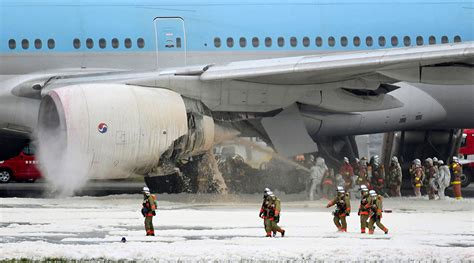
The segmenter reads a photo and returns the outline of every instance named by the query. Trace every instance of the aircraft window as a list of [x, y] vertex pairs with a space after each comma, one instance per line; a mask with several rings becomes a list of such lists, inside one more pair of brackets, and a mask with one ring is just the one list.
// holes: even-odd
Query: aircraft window
[[285, 44], [285, 39], [283, 37], [279, 37], [277, 41], [278, 42], [278, 46], [281, 47], [283, 47]]
[[116, 49], [119, 47], [119, 40], [117, 38], [113, 38], [112, 41], [112, 46], [115, 50]]
[[409, 36], [405, 36], [404, 39], [404, 45], [406, 46], [410, 46], [411, 44], [411, 40]]
[[430, 36], [429, 39], [429, 44], [432, 45], [436, 44], [436, 40], [435, 36]]
[[459, 36], [455, 36], [454, 39], [455, 44], [456, 43], [461, 42], [461, 37]]
[[21, 43], [22, 43], [22, 48], [24, 49], [28, 49], [29, 47], [29, 41], [27, 39], [23, 39]]
[[395, 47], [396, 46], [398, 46], [399, 42], [398, 43], [398, 38], [396, 36], [392, 36], [391, 39], [391, 45]]
[[94, 43], [92, 39], [91, 38], [87, 38], [89, 39], [86, 39], [86, 46], [88, 49], [92, 49], [94, 47]]
[[[176, 48], [181, 48], [182, 46], [181, 39], [182, 38], [178, 37], [176, 39]], [[143, 48], [143, 47], [139, 47], [142, 48]], [[144, 46], [144, 42], [143, 45]]]
[[315, 41], [316, 45], [316, 46], [321, 47], [323, 43], [323, 39], [320, 37], [316, 37]]
[[106, 48], [106, 40], [104, 38], [100, 38], [102, 39], [99, 39], [99, 47], [102, 49]]
[[217, 37], [215, 38], [214, 39], [214, 45], [216, 48], [220, 48], [221, 46], [221, 39]]
[[239, 41], [240, 47], [244, 48], [245, 46], [246, 48], [247, 43], [246, 38], [242, 37], [241, 37]]
[[[138, 38], [137, 40], [137, 44], [138, 48], [139, 48], [141, 49], [145, 47], [145, 40], [142, 38]], [[181, 43], [179, 43], [179, 47], [178, 45], [178, 39], [179, 39], [179, 42], [181, 42], [181, 38], [178, 38], [176, 39], [177, 41], [176, 41], [177, 43], [176, 44], [179, 49], [181, 47]]]
[[379, 46], [384, 47], [386, 44], [386, 40], [384, 36], [380, 36], [378, 39]]
[[128, 49], [132, 47], [132, 42], [130, 38], [126, 38], [124, 42], [125, 47]]
[[227, 45], [227, 47], [232, 48], [234, 46], [234, 42], [233, 38], [229, 37], [228, 37], [226, 41]]
[[341, 40], [341, 44], [344, 48], [345, 47], [348, 45], [348, 41], [347, 37], [343, 36], [342, 38], [341, 36], [340, 42]]
[[366, 37], [366, 44], [369, 48], [370, 47], [373, 45], [373, 38], [371, 36], [367, 36], [369, 37]]
[[265, 46], [267, 47], [271, 47], [272, 45], [272, 38], [270, 37], [266, 37], [265, 40]]
[[73, 45], [75, 49], [79, 49], [81, 47], [81, 43], [79, 39], [77, 39], [77, 38], [73, 40]]
[[444, 44], [449, 42], [448, 37], [447, 36], [443, 36], [441, 39], [441, 42]]
[[297, 38], [295, 37], [291, 37], [290, 40], [290, 44], [292, 47], [296, 47], [297, 45]]
[[252, 43], [253, 47], [258, 47], [259, 45], [259, 38], [258, 37], [254, 37], [253, 39], [252, 37]]
[[303, 41], [303, 46], [306, 47], [308, 47], [310, 44], [310, 39], [308, 37], [304, 37], [302, 43]]
[[34, 43], [35, 48], [37, 49], [41, 49], [42, 47], [42, 41], [40, 39], [36, 39]]
[[16, 49], [16, 41], [14, 39], [10, 39], [8, 43], [9, 47], [9, 48], [13, 50], [14, 49]]
[[360, 37], [356, 36], [353, 38], [353, 42], [354, 46], [358, 47], [358, 45], [359, 47], [361, 42]]
[[55, 43], [54, 39], [48, 39], [48, 40], [47, 44], [49, 49], [54, 49], [55, 47]]
[[417, 36], [416, 40], [416, 44], [419, 46], [423, 45], [424, 43], [423, 37], [421, 36]]
[[329, 46], [334, 47], [335, 45], [335, 38], [331, 36], [331, 37], [328, 38], [328, 42]]

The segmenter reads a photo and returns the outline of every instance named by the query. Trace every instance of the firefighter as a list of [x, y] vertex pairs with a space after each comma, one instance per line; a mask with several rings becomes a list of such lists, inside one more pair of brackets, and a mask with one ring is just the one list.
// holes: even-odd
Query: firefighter
[[269, 199], [269, 193], [272, 193], [270, 189], [269, 188], [265, 188], [264, 190], [263, 199], [262, 205], [260, 210], [259, 215], [260, 218], [264, 219], [264, 226], [266, 230], [269, 226], [267, 226], [267, 222], [268, 223], [265, 219], [267, 218], [267, 208], [269, 205], [270, 200]]
[[323, 158], [321, 158], [323, 163], [322, 165], [324, 172], [324, 174], [322, 180], [322, 194], [324, 198], [330, 199], [331, 194], [332, 195], [334, 184], [335, 186], [335, 179], [334, 175], [328, 168]]
[[437, 181], [437, 179], [438, 175], [433, 163], [433, 159], [429, 158], [428, 157], [425, 161], [426, 172], [425, 174], [427, 178], [426, 181], [428, 185], [428, 195], [430, 200], [434, 200], [435, 198], [435, 194], [436, 190], [435, 181]]
[[156, 211], [156, 197], [150, 193], [150, 191], [148, 187], [143, 187], [143, 191], [142, 189], [144, 200], [143, 198], [142, 207], [142, 214], [145, 218], [144, 224], [145, 224], [146, 235], [149, 236], [154, 236], [153, 218], [156, 214], [155, 209]]
[[354, 161], [354, 163], [352, 163], [353, 170], [354, 174], [353, 181], [353, 185], [354, 187], [357, 183], [357, 178], [359, 177], [360, 161], [358, 158], [355, 158]]
[[366, 233], [366, 228], [368, 227], [368, 223], [370, 206], [370, 201], [369, 190], [366, 185], [361, 185], [360, 187], [361, 195], [361, 199], [358, 214], [360, 217], [361, 233]]
[[380, 164], [380, 159], [378, 155], [376, 155], [371, 158], [369, 170], [370, 180], [372, 188], [382, 195], [385, 195], [384, 188], [384, 183], [385, 177], [384, 166]]
[[359, 186], [364, 185], [368, 186], [369, 188], [368, 172], [367, 159], [366, 157], [362, 157], [360, 160], [359, 168], [358, 172], [357, 183]]
[[438, 186], [438, 194], [440, 199], [445, 199], [445, 189], [450, 186], [451, 177], [450, 173], [449, 166], [444, 164], [443, 160], [439, 160], [438, 163], [439, 167]]
[[374, 223], [375, 224], [386, 234], [388, 234], [388, 230], [381, 222], [382, 215], [383, 209], [383, 198], [382, 196], [377, 194], [375, 190], [371, 190], [369, 191], [370, 197], [370, 208], [369, 215], [370, 219], [368, 225], [369, 230], [369, 234], [373, 234], [375, 229]]
[[311, 186], [309, 192], [309, 198], [312, 202], [314, 199], [314, 193], [316, 192], [317, 199], [321, 197], [322, 185], [322, 181], [324, 176], [327, 171], [327, 167], [324, 164], [324, 159], [319, 157], [318, 157], [314, 166], [311, 167], [310, 171], [310, 175], [312, 182], [311, 181]]
[[454, 176], [452, 184], [453, 186], [453, 190], [455, 198], [459, 200], [462, 199], [461, 187], [461, 183], [462, 167], [459, 161], [458, 157], [454, 156], [452, 159], [452, 162], [450, 167], [453, 178]]
[[334, 223], [340, 232], [347, 232], [347, 227], [346, 216], [350, 215], [351, 206], [350, 208], [350, 198], [349, 194], [344, 191], [344, 187], [342, 186], [338, 186], [337, 189], [337, 193], [335, 198], [328, 203], [326, 207], [328, 208], [332, 206], [336, 205], [336, 209], [333, 213], [333, 219]]
[[280, 217], [281, 203], [279, 199], [271, 191], [266, 193], [268, 196], [264, 199], [264, 203], [262, 207], [264, 211], [260, 213], [260, 217], [264, 219], [264, 225], [266, 233], [266, 237], [272, 237], [272, 233], [280, 232], [283, 238], [285, 234], [285, 230], [279, 227], [278, 225]]
[[341, 166], [339, 170], [339, 174], [343, 177], [344, 183], [344, 188], [347, 193], [352, 186], [352, 180], [354, 175], [354, 171], [353, 168], [349, 162], [349, 159], [346, 157], [344, 157], [343, 161], [343, 165]]
[[396, 156], [393, 156], [391, 160], [390, 166], [389, 169], [389, 179], [390, 195], [393, 197], [399, 197], [401, 196], [400, 187], [401, 189], [402, 179], [402, 170], [400, 165]]
[[410, 168], [410, 172], [412, 176], [412, 183], [414, 190], [415, 196], [417, 197], [421, 197], [421, 189], [424, 176], [424, 171], [422, 167], [420, 159], [416, 159], [412, 162], [412, 166]]

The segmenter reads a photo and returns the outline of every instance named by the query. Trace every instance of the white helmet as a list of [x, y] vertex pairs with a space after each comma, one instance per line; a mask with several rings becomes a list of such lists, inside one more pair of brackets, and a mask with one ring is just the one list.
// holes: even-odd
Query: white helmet
[[459, 160], [457, 156], [453, 156], [452, 160], [454, 161], [452, 162], [459, 162]]
[[393, 156], [391, 160], [393, 162], [398, 163], [398, 158], [395, 156]]
[[337, 186], [337, 192], [340, 193], [345, 193], [344, 187], [342, 186]]
[[370, 190], [369, 192], [370, 196], [377, 196], [377, 194], [375, 190]]
[[440, 162], [439, 161], [437, 157], [433, 157], [432, 159], [434, 163]]
[[438, 164], [440, 165], [444, 165], [444, 161], [442, 160], [438, 160]]
[[148, 194], [150, 193], [150, 189], [149, 188], [145, 186], [144, 188], [143, 186], [142, 192]]
[[427, 163], [430, 165], [433, 165], [433, 159], [429, 158], [426, 158], [425, 161]]
[[267, 193], [272, 191], [268, 188], [265, 188], [264, 191], [264, 193]]
[[361, 185], [360, 188], [360, 190], [364, 192], [369, 191], [369, 190], [366, 185]]
[[421, 165], [421, 160], [420, 159], [416, 159], [412, 162], [414, 162], [414, 164], [419, 165]]
[[349, 163], [349, 159], [346, 157], [343, 158], [343, 159], [345, 163]]

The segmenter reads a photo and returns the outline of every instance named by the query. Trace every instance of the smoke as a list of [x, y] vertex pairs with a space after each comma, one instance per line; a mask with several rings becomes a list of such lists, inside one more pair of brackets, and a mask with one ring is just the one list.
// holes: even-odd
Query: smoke
[[47, 181], [50, 194], [58, 197], [71, 196], [78, 190], [84, 187], [89, 177], [89, 168], [91, 163], [91, 159], [84, 150], [84, 146], [79, 144], [79, 140], [74, 140], [74, 138], [67, 138], [66, 130], [59, 117], [55, 104], [47, 100], [40, 105], [39, 122], [36, 136], [37, 154], [37, 158], [40, 164], [40, 170]]
[[274, 158], [282, 162], [283, 163], [293, 166], [296, 168], [303, 170], [309, 173], [310, 171], [309, 169], [299, 163], [280, 154], [274, 151], [267, 147], [261, 145], [249, 140], [246, 140], [242, 138], [236, 138], [232, 139], [237, 143], [251, 147], [256, 150], [272, 156]]

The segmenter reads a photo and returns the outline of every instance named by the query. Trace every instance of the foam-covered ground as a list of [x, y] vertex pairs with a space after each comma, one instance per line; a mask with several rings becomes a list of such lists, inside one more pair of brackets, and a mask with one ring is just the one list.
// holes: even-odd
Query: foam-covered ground
[[[331, 261], [342, 260], [427, 261], [431, 260], [451, 261], [474, 260], [474, 199], [457, 201], [452, 199], [431, 201], [424, 199], [419, 200], [411, 198], [385, 199], [384, 208], [393, 210], [392, 214], [384, 214], [383, 223], [391, 230], [387, 236], [379, 230], [372, 236], [359, 234], [359, 218], [354, 211], [348, 219], [349, 233], [338, 233], [332, 223], [331, 209], [325, 209], [326, 201], [298, 201], [302, 196], [281, 196], [283, 211], [280, 225], [288, 231], [284, 238], [264, 238], [263, 221], [257, 216], [261, 200], [259, 196], [236, 196], [218, 197], [210, 195], [159, 195], [159, 211], [154, 220], [157, 237], [146, 237], [140, 212], [142, 195], [122, 195], [103, 197], [78, 197], [54, 199], [0, 198], [0, 260], [25, 258], [41, 260], [47, 258], [75, 259], [144, 260], [204, 260], [320, 260]], [[127, 243], [120, 243], [121, 237], [126, 237]], [[358, 206], [358, 200], [352, 200], [353, 206]]]

